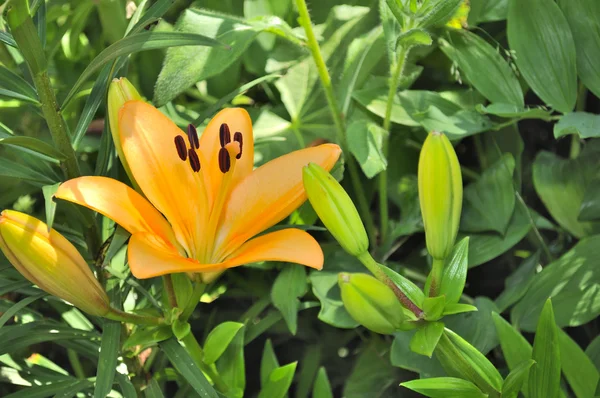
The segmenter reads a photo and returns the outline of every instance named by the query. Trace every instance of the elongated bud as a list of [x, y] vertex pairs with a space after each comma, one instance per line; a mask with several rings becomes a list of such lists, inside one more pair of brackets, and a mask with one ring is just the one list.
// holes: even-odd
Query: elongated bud
[[316, 164], [311, 163], [303, 168], [303, 182], [309, 201], [323, 223], [344, 249], [353, 256], [359, 256], [368, 250], [368, 240], [366, 232], [357, 210], [347, 193], [331, 174]]
[[113, 79], [109, 87], [107, 104], [110, 129], [114, 144], [119, 158], [131, 182], [137, 187], [137, 185], [128, 165], [122, 149], [118, 120], [119, 112], [126, 102], [136, 100], [140, 100], [142, 99], [139, 93], [127, 78], [121, 78], [117, 79]]
[[27, 279], [49, 293], [71, 303], [82, 310], [92, 315], [103, 316], [109, 311], [109, 299], [92, 273], [84, 259], [73, 245], [59, 233], [52, 228], [49, 232], [46, 224], [35, 218], [19, 212], [6, 210], [0, 214], [0, 248], [15, 268]]
[[420, 204], [425, 231], [427, 248], [431, 256], [437, 260], [444, 260], [452, 251], [458, 230], [462, 206], [463, 187], [460, 166], [454, 149], [446, 136], [437, 132], [431, 132], [424, 143], [420, 155], [418, 169], [418, 187]]
[[363, 326], [375, 332], [382, 334], [390, 334], [402, 328], [406, 319], [404, 315], [404, 309], [392, 291], [384, 284], [375, 278], [367, 274], [359, 273], [340, 273], [338, 278], [343, 304], [352, 317], [352, 318]]

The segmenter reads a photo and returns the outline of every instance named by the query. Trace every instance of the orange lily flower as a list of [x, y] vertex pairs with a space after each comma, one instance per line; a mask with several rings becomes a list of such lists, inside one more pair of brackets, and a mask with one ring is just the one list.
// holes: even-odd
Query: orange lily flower
[[298, 263], [320, 270], [323, 264], [323, 254], [319, 245], [306, 231], [290, 228], [256, 236], [285, 218], [306, 200], [302, 179], [302, 167], [313, 161], [329, 171], [342, 153], [336, 144], [326, 144], [293, 152], [273, 160], [253, 171], [254, 146], [251, 120], [246, 110], [235, 108], [222, 110], [210, 122], [200, 138], [191, 124], [186, 134], [156, 108], [142, 101], [127, 101], [120, 110], [118, 123], [123, 154], [133, 176], [146, 198], [123, 183], [106, 177], [88, 176], [69, 180], [60, 186], [55, 196], [90, 208], [112, 219], [132, 234], [128, 249], [128, 258], [132, 274], [140, 279], [181, 272], [213, 272], [253, 262], [269, 260]]

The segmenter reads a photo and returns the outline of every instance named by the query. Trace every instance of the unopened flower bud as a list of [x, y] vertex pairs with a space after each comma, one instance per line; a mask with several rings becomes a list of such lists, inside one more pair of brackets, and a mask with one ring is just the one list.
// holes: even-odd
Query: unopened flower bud
[[345, 307], [354, 320], [363, 326], [375, 332], [382, 334], [390, 334], [400, 329], [404, 329], [403, 325], [406, 320], [404, 309], [390, 288], [375, 278], [367, 274], [361, 273], [340, 273], [338, 279], [343, 303]]
[[107, 104], [109, 124], [111, 133], [117, 154], [131, 182], [136, 186], [135, 180], [131, 172], [124, 155], [121, 143], [119, 125], [118, 120], [119, 116], [119, 112], [126, 102], [142, 99], [139, 93], [127, 78], [120, 78], [118, 79], [113, 79], [109, 87]]
[[358, 256], [366, 252], [368, 248], [368, 238], [363, 224], [356, 208], [347, 193], [331, 174], [316, 164], [311, 163], [303, 168], [303, 182], [309, 201], [323, 223], [343, 248], [353, 256]]
[[418, 168], [418, 186], [420, 205], [425, 231], [427, 248], [431, 256], [437, 260], [443, 260], [451, 253], [458, 231], [461, 213], [463, 192], [461, 170], [455, 151], [447, 137], [441, 133], [431, 132], [425, 141], [421, 150]]
[[54, 229], [49, 230], [46, 224], [31, 216], [13, 210], [4, 210], [0, 216], [0, 248], [11, 263], [23, 276], [43, 290], [72, 304], [91, 315], [102, 316], [108, 313], [110, 307], [108, 298], [81, 255], [69, 241]]

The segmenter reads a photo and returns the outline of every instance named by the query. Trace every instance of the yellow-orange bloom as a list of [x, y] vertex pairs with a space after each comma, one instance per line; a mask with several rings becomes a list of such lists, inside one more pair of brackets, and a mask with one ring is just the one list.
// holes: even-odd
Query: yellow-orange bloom
[[53, 229], [48, 230], [47, 225], [34, 217], [13, 210], [4, 210], [0, 216], [0, 248], [16, 269], [26, 278], [48, 293], [66, 300], [89, 314], [103, 316], [109, 311], [109, 302], [108, 298], [81, 255], [73, 245], [59, 233]]
[[132, 234], [127, 252], [132, 273], [138, 278], [147, 278], [177, 272], [213, 272], [253, 262], [268, 260], [292, 262], [320, 269], [323, 263], [323, 254], [317, 242], [306, 232], [296, 229], [285, 229], [254, 237], [288, 216], [306, 200], [302, 179], [302, 167], [313, 161], [329, 171], [340, 156], [341, 150], [336, 144], [326, 144], [289, 153], [253, 170], [254, 147], [251, 121], [247, 111], [238, 108], [226, 109], [214, 116], [199, 139], [194, 127], [190, 125], [186, 134], [152, 105], [140, 101], [127, 101], [120, 110], [118, 123], [122, 150], [132, 174], [146, 198], [121, 182], [105, 177], [81, 177], [62, 183], [55, 196], [93, 209], [112, 219]]

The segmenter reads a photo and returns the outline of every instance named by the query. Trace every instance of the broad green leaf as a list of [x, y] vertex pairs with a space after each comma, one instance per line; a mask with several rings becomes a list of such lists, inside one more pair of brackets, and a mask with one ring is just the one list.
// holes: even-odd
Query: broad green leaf
[[419, 328], [410, 340], [410, 350], [416, 353], [431, 358], [433, 353], [444, 330], [444, 324], [441, 322], [427, 322], [423, 327]]
[[216, 362], [216, 367], [223, 380], [230, 387], [230, 395], [239, 397], [243, 396], [246, 383], [245, 374], [244, 349], [244, 333], [237, 333], [226, 348], [223, 353]]
[[333, 394], [329, 380], [326, 371], [324, 367], [320, 367], [316, 378], [313, 386], [312, 397], [315, 398], [333, 398]]
[[497, 311], [493, 301], [486, 297], [476, 297], [473, 304], [476, 306], [476, 311], [462, 312], [464, 313], [444, 317], [444, 322], [448, 328], [455, 332], [482, 353], [486, 355], [498, 345], [498, 338], [492, 323], [492, 312]]
[[36, 90], [26, 81], [21, 77], [13, 72], [9, 69], [2, 65], [0, 65], [0, 87], [1, 89], [16, 93], [25, 98], [29, 102], [35, 103], [39, 103], [37, 96]]
[[586, 347], [585, 353], [592, 361], [596, 367], [596, 368], [600, 373], [600, 336], [597, 336], [597, 337], [593, 339], [591, 343]]
[[160, 345], [161, 349], [166, 355], [169, 360], [195, 391], [197, 393], [203, 398], [218, 398], [218, 394], [214, 389], [186, 350], [174, 338], [163, 342]]
[[281, 313], [291, 333], [295, 335], [297, 330], [297, 315], [299, 303], [299, 298], [303, 296], [307, 291], [307, 279], [304, 266], [293, 264], [285, 264], [272, 286], [271, 297], [273, 304]]
[[479, 104], [475, 107], [478, 111], [485, 114], [489, 114], [505, 118], [515, 118], [520, 120], [527, 119], [532, 119], [551, 120], [552, 115], [552, 111], [546, 109], [541, 107], [537, 108], [525, 108], [522, 106], [518, 106], [510, 104], [498, 103], [494, 103], [486, 106]]
[[449, 377], [440, 377], [438, 378], [421, 379], [402, 383], [400, 385], [419, 393], [427, 397], [438, 398], [484, 398], [489, 395], [483, 393], [477, 386], [469, 381], [457, 378]]
[[123, 38], [106, 48], [91, 61], [69, 92], [62, 104], [63, 109], [79, 90], [82, 84], [106, 63], [124, 55], [128, 55], [137, 52], [156, 49], [181, 46], [223, 46], [220, 42], [208, 37], [199, 34], [180, 32], [144, 32]]
[[103, 321], [103, 330], [96, 375], [96, 380], [94, 394], [94, 398], [104, 398], [111, 392], [116, 371], [117, 359], [120, 353], [120, 345], [121, 323], [105, 319]]
[[469, 13], [468, 22], [471, 26], [484, 22], [491, 22], [505, 20], [508, 12], [508, 0], [470, 0], [470, 5], [471, 9]]
[[399, 332], [395, 333], [390, 352], [391, 365], [418, 373], [423, 377], [433, 377], [446, 375], [438, 360], [435, 355], [431, 358], [415, 353], [410, 348], [410, 343], [417, 330]]
[[[528, 341], [511, 325], [500, 315], [497, 313], [493, 313], [493, 320], [498, 336], [504, 357], [510, 371], [517, 369], [522, 363], [531, 359], [532, 353], [532, 348]], [[526, 378], [520, 390], [526, 393], [528, 390], [528, 378]]]
[[416, 15], [416, 18], [418, 22], [418, 26], [425, 28], [442, 25], [452, 18], [461, 4], [463, 0], [434, 0], [426, 3], [421, 7]]
[[319, 320], [338, 328], [354, 328], [359, 325], [350, 315], [345, 308], [341, 299], [341, 294], [338, 283], [338, 272], [364, 272], [364, 266], [355, 258], [348, 254], [337, 245], [327, 245], [323, 247], [325, 259], [324, 260], [324, 269], [320, 271], [311, 271], [310, 276], [312, 291], [319, 300], [321, 304], [321, 308], [318, 315]]
[[522, 388], [525, 382], [528, 377], [531, 366], [536, 362], [530, 359], [521, 363], [511, 371], [504, 381], [502, 388], [502, 396], [510, 398], [516, 398], [519, 392]]
[[584, 222], [585, 221], [600, 221], [600, 176], [595, 176], [588, 185], [585, 191], [581, 205], [579, 210], [578, 221]]
[[[468, 259], [470, 268], [483, 264], [497, 257], [513, 247], [525, 237], [531, 228], [529, 218], [526, 213], [528, 210], [520, 202], [516, 202], [514, 211], [509, 223], [504, 238], [496, 233], [486, 233], [470, 234]], [[464, 234], [459, 234], [458, 239], [464, 238]]]
[[446, 303], [446, 299], [444, 295], [440, 295], [435, 297], [426, 297], [423, 301], [421, 307], [424, 313], [424, 319], [428, 321], [435, 321], [441, 318]]
[[430, 107], [421, 114], [416, 114], [412, 116], [428, 131], [442, 131], [452, 140], [458, 140], [468, 136], [484, 132], [490, 130], [494, 125], [488, 117], [472, 109], [463, 109], [451, 115], [444, 114], [442, 111], [434, 107]]
[[266, 386], [270, 375], [272, 371], [279, 367], [279, 364], [270, 339], [268, 339], [265, 344], [263, 351], [260, 368], [260, 379], [262, 387]]
[[451, 304], [458, 303], [463, 291], [466, 279], [468, 267], [468, 256], [469, 238], [465, 237], [457, 243], [453, 249], [453, 251], [447, 260], [443, 270], [439, 291], [439, 295], [445, 295], [447, 304]]
[[516, 63], [522, 75], [532, 89], [548, 106], [564, 113], [572, 111], [575, 105], [577, 94], [577, 83], [575, 43], [568, 22], [559, 7], [554, 0], [509, 0], [509, 8], [507, 26], [508, 39], [511, 51], [515, 52]]
[[387, 161], [382, 151], [383, 142], [388, 133], [378, 125], [367, 120], [360, 120], [349, 124], [347, 128], [347, 138], [348, 148], [358, 162], [367, 178], [372, 178], [387, 168]]
[[387, 354], [388, 345], [379, 339], [372, 339], [368, 345], [363, 345], [360, 355], [355, 361], [352, 371], [345, 381], [342, 397], [351, 398], [360, 398], [370, 396], [379, 396], [393, 383], [397, 383], [398, 377], [397, 370], [389, 362]]
[[581, 240], [570, 250], [562, 255], [559, 259], [544, 267], [542, 271], [535, 276], [534, 280], [524, 297], [511, 311], [511, 319], [513, 323], [523, 330], [530, 331], [534, 330], [544, 302], [549, 297], [553, 298], [555, 320], [559, 327], [583, 325], [600, 315], [600, 271], [597, 266], [597, 260], [600, 255], [600, 236], [596, 235]]
[[485, 393], [494, 395], [501, 390], [503, 380], [502, 377], [492, 363], [480, 352], [465, 340], [455, 333], [446, 328], [441, 337], [436, 350], [436, 356], [448, 374], [450, 376], [464, 378], [474, 383]]
[[285, 397], [292, 383], [297, 364], [297, 362], [294, 362], [287, 365], [282, 366], [275, 369], [271, 372], [266, 383], [261, 390], [258, 396], [260, 398], [281, 398]]
[[505, 288], [501, 294], [496, 298], [495, 303], [501, 313], [503, 312], [508, 308], [520, 300], [524, 296], [531, 285], [534, 277], [536, 273], [536, 269], [539, 264], [540, 258], [540, 251], [537, 251], [522, 262], [520, 266], [511, 275], [507, 277], [504, 284]]
[[215, 327], [209, 334], [204, 345], [204, 362], [210, 365], [216, 362], [223, 354], [238, 333], [244, 326], [244, 324], [236, 322], [223, 322]]
[[57, 163], [65, 158], [64, 155], [53, 146], [39, 139], [33, 137], [19, 136], [11, 136], [4, 138], [0, 138], [0, 145], [8, 145], [29, 150], [34, 155], [42, 155], [41, 158], [47, 160], [49, 159]]
[[517, 78], [510, 67], [497, 50], [479, 36], [467, 30], [449, 31], [448, 41], [442, 39], [440, 42], [442, 51], [456, 64], [469, 82], [484, 96], [492, 103], [499, 103], [510, 104], [520, 108], [524, 107], [523, 93]]
[[528, 382], [529, 394], [529, 398], [554, 398], [558, 397], [560, 390], [561, 360], [558, 337], [558, 332], [554, 318], [551, 300], [547, 299], [539, 319], [533, 346], [532, 358], [536, 363], [530, 370]]
[[558, 340], [560, 351], [561, 369], [571, 388], [574, 391], [577, 398], [593, 397], [600, 378], [599, 373], [594, 364], [591, 360], [575, 341], [566, 333], [559, 329], [558, 332]]
[[464, 197], [460, 228], [461, 232], [483, 232], [490, 231], [505, 235], [515, 207], [515, 195], [513, 183], [513, 177], [515, 166], [515, 161], [511, 154], [504, 154], [501, 159], [485, 170], [479, 179], [465, 188], [463, 196]]
[[543, 151], [538, 154], [533, 164], [533, 181], [536, 192], [550, 213], [557, 222], [570, 233], [579, 238], [600, 232], [600, 225], [595, 223], [578, 221], [579, 212], [581, 207], [586, 189], [599, 170], [600, 162], [598, 155], [598, 149], [588, 145], [577, 159], [562, 159], [552, 153]]
[[417, 28], [412, 28], [400, 34], [397, 38], [397, 42], [396, 46], [398, 49], [403, 47], [407, 48], [411, 48], [415, 46], [430, 46], [433, 41], [431, 36], [426, 30]]
[[559, 0], [558, 3], [570, 26], [574, 39], [577, 59], [576, 63], [579, 77], [586, 87], [598, 97], [600, 97], [600, 56], [596, 50], [600, 45], [600, 4], [594, 0]]
[[600, 136], [600, 115], [584, 112], [571, 112], [573, 113], [568, 113], [562, 116], [554, 126], [554, 137], [558, 139], [558, 138], [573, 134], [577, 134], [581, 139], [590, 138], [595, 138]]

